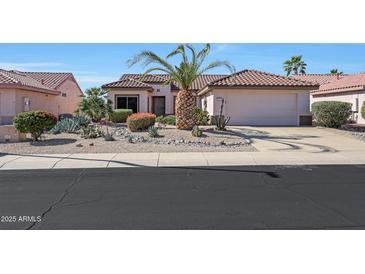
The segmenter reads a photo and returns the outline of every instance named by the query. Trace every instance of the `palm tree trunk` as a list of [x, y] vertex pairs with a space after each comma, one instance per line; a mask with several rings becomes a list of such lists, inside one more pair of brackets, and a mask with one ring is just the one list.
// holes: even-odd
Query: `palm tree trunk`
[[177, 95], [176, 104], [176, 111], [175, 109], [176, 117], [176, 125], [177, 129], [192, 129], [194, 126], [196, 122], [195, 108], [196, 106], [196, 99], [192, 91], [190, 91], [180, 90]]

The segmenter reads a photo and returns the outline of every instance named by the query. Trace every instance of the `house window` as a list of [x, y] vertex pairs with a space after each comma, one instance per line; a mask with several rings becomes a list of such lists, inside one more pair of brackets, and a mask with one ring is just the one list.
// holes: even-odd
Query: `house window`
[[132, 109], [134, 114], [138, 112], [138, 96], [121, 96], [117, 95], [116, 98], [115, 102], [116, 102], [115, 108], [118, 109]]
[[62, 97], [66, 97], [68, 95], [65, 93], [61, 93]]

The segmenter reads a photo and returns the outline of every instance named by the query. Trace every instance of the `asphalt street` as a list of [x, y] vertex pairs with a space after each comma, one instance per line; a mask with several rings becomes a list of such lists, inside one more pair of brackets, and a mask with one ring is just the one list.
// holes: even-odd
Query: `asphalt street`
[[365, 228], [365, 165], [349, 165], [327, 166], [260, 166], [152, 168], [78, 169], [0, 171], [0, 229], [361, 229]]

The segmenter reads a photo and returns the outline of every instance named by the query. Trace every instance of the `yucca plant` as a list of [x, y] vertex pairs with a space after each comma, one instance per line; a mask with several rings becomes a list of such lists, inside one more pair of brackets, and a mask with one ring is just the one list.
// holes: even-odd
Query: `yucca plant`
[[[169, 77], [165, 84], [176, 84], [179, 86], [180, 90], [177, 95], [175, 110], [176, 114], [176, 127], [179, 129], [192, 129], [196, 121], [195, 109], [196, 105], [196, 100], [195, 95], [192, 91], [192, 85], [194, 80], [200, 75], [212, 69], [223, 66], [229, 69], [232, 74], [236, 70], [228, 61], [214, 61], [207, 65], [204, 65], [206, 59], [210, 52], [211, 48], [210, 44], [206, 44], [204, 48], [198, 52], [196, 50], [192, 45], [186, 44], [187, 45], [181, 44], [164, 58], [161, 57], [151, 51], [143, 51], [127, 61], [130, 67], [137, 63], [141, 63], [147, 66], [153, 65], [147, 69], [141, 79], [143, 82], [143, 78], [146, 74], [157, 71], [168, 74]], [[178, 66], [172, 64], [168, 62], [168, 59], [178, 54], [182, 59]]]

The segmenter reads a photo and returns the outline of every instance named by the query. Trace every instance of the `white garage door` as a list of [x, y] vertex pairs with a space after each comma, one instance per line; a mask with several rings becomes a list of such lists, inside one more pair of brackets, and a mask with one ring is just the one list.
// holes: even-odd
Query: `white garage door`
[[231, 117], [230, 124], [233, 125], [283, 125], [281, 126], [290, 125], [297, 125], [297, 95], [289, 93], [256, 93], [245, 93], [229, 94], [226, 98], [227, 102], [226, 107], [227, 115]]

